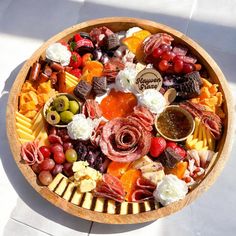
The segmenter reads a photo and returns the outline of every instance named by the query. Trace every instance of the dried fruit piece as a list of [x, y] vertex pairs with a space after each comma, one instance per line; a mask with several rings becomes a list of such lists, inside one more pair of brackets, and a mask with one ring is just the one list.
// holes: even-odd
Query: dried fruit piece
[[107, 173], [109, 173], [111, 175], [115, 176], [119, 178], [125, 173], [128, 168], [130, 164], [130, 162], [126, 163], [116, 162], [112, 161], [108, 166]]

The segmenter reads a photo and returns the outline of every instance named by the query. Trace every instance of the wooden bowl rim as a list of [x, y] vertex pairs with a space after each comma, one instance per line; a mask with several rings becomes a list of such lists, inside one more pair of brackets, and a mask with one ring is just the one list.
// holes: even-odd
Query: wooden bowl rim
[[[225, 78], [222, 72], [213, 59], [208, 54], [208, 53], [195, 42], [182, 33], [168, 26], [148, 20], [136, 18], [122, 17], [112, 17], [108, 18], [101, 18], [87, 21], [68, 28], [52, 37], [47, 41], [37, 50], [33, 54], [25, 63], [18, 74], [10, 92], [7, 107], [6, 116], [7, 134], [13, 156], [18, 167], [26, 179], [37, 192], [43, 197], [56, 206], [73, 215], [86, 219], [102, 223], [115, 224], [128, 224], [141, 223], [155, 220], [162, 217], [169, 215], [179, 210], [188, 205], [211, 186], [221, 172], [228, 158], [232, 146], [233, 128], [233, 114], [234, 114], [232, 97]], [[218, 158], [212, 165], [210, 170], [200, 184], [195, 188], [182, 200], [156, 210], [136, 214], [120, 215], [113, 215], [105, 213], [101, 213], [85, 209], [77, 206], [57, 196], [47, 188], [39, 186], [35, 180], [35, 176], [29, 166], [25, 165], [20, 162], [20, 148], [21, 146], [16, 133], [15, 108], [18, 103], [18, 95], [31, 65], [44, 53], [45, 49], [52, 43], [56, 42], [70, 34], [83, 29], [105, 25], [110, 25], [113, 24], [122, 25], [126, 24], [139, 26], [145, 28], [152, 28], [152, 30], [164, 31], [172, 35], [177, 39], [180, 40], [195, 52], [202, 61], [209, 66], [208, 70], [214, 75], [220, 84], [225, 100], [225, 108], [227, 115], [227, 123], [225, 126], [225, 131], [222, 138], [223, 146], [220, 147]]]

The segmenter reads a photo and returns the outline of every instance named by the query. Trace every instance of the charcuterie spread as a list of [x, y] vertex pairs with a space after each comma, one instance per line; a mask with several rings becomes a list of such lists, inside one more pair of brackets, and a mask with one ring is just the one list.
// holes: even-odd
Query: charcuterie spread
[[[115, 204], [151, 202], [162, 207], [182, 199], [202, 181], [218, 151], [217, 144], [222, 136], [225, 113], [223, 108], [224, 98], [219, 86], [210, 78], [206, 69], [186, 45], [175, 41], [173, 36], [164, 32], [153, 33], [138, 27], [132, 27], [125, 31], [115, 32], [104, 26], [92, 28], [89, 32], [77, 32], [66, 41], [59, 41], [48, 46], [45, 52], [31, 67], [21, 89], [16, 117], [16, 126], [21, 146], [21, 157], [25, 164], [30, 166], [36, 175], [40, 186], [45, 187], [73, 203], [86, 193], [85, 198], [95, 198], [106, 202], [106, 209], [109, 209], [111, 201]], [[96, 204], [92, 210], [102, 211]], [[61, 191], [58, 186], [67, 183]], [[132, 213], [136, 213], [134, 204]], [[105, 211], [115, 214], [112, 210]]]

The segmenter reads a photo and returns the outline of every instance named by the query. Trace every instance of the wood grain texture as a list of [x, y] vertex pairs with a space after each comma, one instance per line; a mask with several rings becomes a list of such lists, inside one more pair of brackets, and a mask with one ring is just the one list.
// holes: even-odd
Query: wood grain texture
[[[11, 89], [8, 102], [6, 117], [7, 131], [8, 138], [13, 156], [17, 165], [26, 179], [39, 194], [56, 206], [71, 214], [85, 219], [103, 223], [116, 224], [127, 224], [140, 223], [155, 220], [173, 213], [188, 205], [211, 186], [221, 172], [228, 158], [232, 144], [233, 130], [233, 103], [226, 79], [214, 60], [208, 54], [208, 53], [195, 42], [180, 32], [173, 29], [167, 26], [150, 21], [136, 18], [116, 17], [105, 18], [88, 21], [71, 27], [63, 31], [51, 38], [38, 49], [24, 65], [20, 71]], [[38, 59], [40, 55], [45, 55], [45, 50], [49, 45], [62, 39], [68, 40], [74, 33], [81, 31], [88, 31], [97, 26], [106, 26], [115, 31], [126, 30], [134, 26], [138, 26], [151, 32], [151, 33], [164, 32], [171, 34], [177, 42], [187, 45], [190, 50], [207, 69], [210, 76], [214, 82], [220, 84], [220, 90], [223, 94], [225, 100], [224, 109], [227, 115], [224, 126], [224, 133], [217, 147], [218, 155], [213, 163], [211, 163], [211, 167], [204, 178], [199, 185], [195, 188], [182, 200], [161, 208], [147, 212], [137, 214], [121, 215], [114, 215], [88, 210], [75, 205], [69, 202], [52, 192], [48, 188], [37, 185], [36, 176], [29, 166], [21, 162], [20, 152], [21, 146], [16, 131], [15, 113], [18, 105], [18, 96], [31, 65]]]

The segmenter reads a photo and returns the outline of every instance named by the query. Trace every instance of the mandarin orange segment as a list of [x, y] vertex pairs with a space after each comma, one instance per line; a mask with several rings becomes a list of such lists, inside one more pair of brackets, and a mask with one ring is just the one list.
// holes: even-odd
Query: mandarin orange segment
[[136, 169], [130, 169], [124, 173], [121, 177], [120, 179], [123, 187], [126, 193], [126, 195], [125, 199], [128, 201], [132, 201], [132, 195], [136, 188], [136, 185], [137, 179], [141, 177], [141, 171]]
[[133, 34], [132, 36], [136, 37], [142, 40], [143, 40], [152, 34], [148, 31], [146, 30], [141, 30], [139, 31], [138, 31], [134, 33]]
[[90, 71], [97, 70], [102, 71], [103, 69], [103, 64], [97, 61], [88, 61], [83, 68], [83, 71], [81, 72], [85, 73], [83, 72], [87, 70]]
[[126, 45], [129, 50], [133, 53], [136, 54], [138, 47], [140, 47], [140, 44], [141, 46], [143, 40], [137, 37], [131, 36], [132, 37], [128, 37], [124, 39], [122, 40], [124, 41], [122, 41], [124, 45]]
[[125, 163], [117, 162], [112, 161], [109, 165], [107, 170], [107, 174], [108, 173], [114, 176], [119, 178], [125, 173], [128, 168], [130, 164], [129, 162]]

